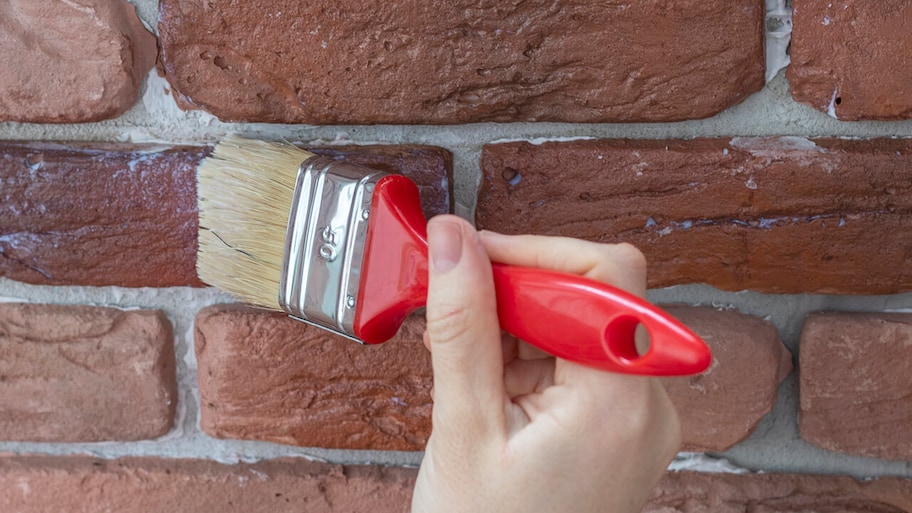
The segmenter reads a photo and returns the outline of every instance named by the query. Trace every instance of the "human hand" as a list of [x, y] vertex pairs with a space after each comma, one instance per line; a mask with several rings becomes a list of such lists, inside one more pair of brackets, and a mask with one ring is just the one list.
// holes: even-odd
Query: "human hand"
[[661, 384], [654, 378], [607, 373], [553, 357], [501, 333], [498, 322], [490, 261], [569, 272], [609, 283], [641, 297], [645, 295], [645, 261], [640, 253], [630, 245], [603, 245], [571, 239], [533, 236], [506, 236], [485, 232], [478, 234], [467, 222], [453, 216], [434, 217], [427, 227], [431, 259], [425, 343], [431, 349], [434, 377], [433, 429], [418, 476], [412, 503], [412, 513], [549, 512], [639, 512], [680, 445], [679, 420]]

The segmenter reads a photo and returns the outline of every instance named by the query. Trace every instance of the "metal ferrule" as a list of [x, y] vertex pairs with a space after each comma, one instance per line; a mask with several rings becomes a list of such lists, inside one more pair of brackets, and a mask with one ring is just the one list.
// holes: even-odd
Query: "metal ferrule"
[[287, 227], [283, 266], [280, 281], [279, 304], [291, 317], [330, 330], [359, 342], [353, 328], [372, 195], [375, 185], [386, 173], [323, 157], [312, 157], [303, 163], [299, 170]]

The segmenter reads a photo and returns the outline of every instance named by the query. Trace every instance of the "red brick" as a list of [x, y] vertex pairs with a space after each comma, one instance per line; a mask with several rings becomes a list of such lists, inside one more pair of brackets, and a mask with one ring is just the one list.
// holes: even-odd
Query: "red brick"
[[912, 314], [864, 313], [813, 313], [807, 320], [802, 334], [800, 350], [800, 402], [799, 425], [802, 438], [814, 444], [833, 451], [865, 456], [901, 460], [912, 460], [912, 383], [908, 375], [912, 358]]
[[348, 513], [352, 512], [397, 513], [408, 512], [416, 471], [411, 469], [357, 466], [343, 466], [297, 460], [278, 460], [249, 464], [225, 465], [210, 461], [185, 459], [161, 460], [150, 458], [133, 458], [105, 460], [82, 457], [57, 458], [34, 456], [0, 458], [0, 510], [5, 512], [28, 513], [69, 512], [78, 513], [109, 512], [126, 513], [301, 513]]
[[78, 3], [49, 0], [0, 2], [0, 53], [3, 57], [3, 71], [0, 75], [0, 121], [71, 123], [94, 121], [116, 117], [129, 109], [136, 101], [142, 80], [155, 63], [157, 52], [156, 38], [144, 28], [130, 3], [120, 0], [82, 0]]
[[912, 480], [886, 478], [861, 482], [847, 477], [792, 474], [722, 474], [681, 472], [666, 474], [644, 509], [643, 513], [730, 513], [759, 512], [856, 513], [904, 513], [912, 511]]
[[756, 0], [678, 1], [673, 9], [663, 0], [642, 0], [633, 4], [557, 3], [544, 1], [482, 4], [466, 0], [386, 2], [380, 10], [373, 4], [349, 0], [327, 1], [274, 0], [259, 2], [164, 0], [160, 3], [161, 64], [181, 106], [204, 109], [225, 120], [321, 124], [451, 124], [485, 121], [561, 121], [565, 122], [668, 121], [710, 117], [764, 87], [763, 3]]
[[[195, 268], [197, 245], [196, 168], [210, 147], [168, 147], [115, 144], [64, 144], [0, 142], [0, 276], [34, 284], [144, 287], [201, 286]], [[352, 159], [356, 162], [407, 175], [419, 184], [426, 214], [431, 215], [450, 211], [451, 155], [443, 149], [419, 146], [367, 146], [363, 147], [313, 148], [314, 152]]]
[[171, 325], [162, 312], [145, 310], [123, 311], [102, 307], [17, 304], [0, 304], [0, 412], [0, 440], [55, 442], [129, 441], [155, 438], [167, 433], [173, 424], [177, 400], [173, 338]]
[[[395, 339], [379, 346], [362, 346], [278, 314], [232, 305], [215, 305], [198, 313], [195, 331], [203, 431], [218, 438], [265, 440], [301, 446], [353, 449], [396, 450], [422, 450], [430, 432], [430, 357], [422, 345], [423, 319], [411, 317]], [[688, 307], [671, 307], [670, 312], [705, 336], [715, 354], [716, 362], [704, 376], [665, 381], [682, 418], [685, 446], [693, 450], [724, 450], [747, 436], [774, 403], [777, 386], [790, 369], [789, 355], [768, 323], [738, 313]]]
[[664, 384], [680, 416], [684, 441], [682, 450], [695, 452], [725, 451], [749, 436], [775, 403], [779, 385], [792, 369], [791, 354], [782, 343], [774, 326], [758, 318], [733, 311], [721, 311], [707, 307], [667, 306], [666, 310], [702, 337], [713, 350], [713, 363], [707, 371], [697, 376], [662, 379]]
[[[0, 510], [23, 513], [115, 511], [119, 513], [201, 513], [215, 511], [227, 513], [261, 513], [408, 512], [417, 473], [415, 469], [340, 465], [286, 459], [247, 464], [226, 465], [205, 460], [134, 458], [104, 460], [82, 457], [62, 457], [21, 456], [0, 458]], [[778, 511], [829, 513], [899, 513], [912, 511], [912, 481], [890, 478], [861, 482], [847, 477], [788, 474], [724, 474], [681, 472], [668, 474], [662, 479], [643, 511], [647, 513], [738, 513], [746, 511]]]
[[703, 282], [724, 290], [749, 289], [772, 293], [889, 294], [912, 289], [912, 140], [877, 139], [873, 140], [805, 139], [785, 137], [776, 139], [699, 139], [687, 141], [595, 140], [533, 144], [519, 142], [487, 145], [482, 154], [483, 183], [480, 187], [476, 221], [480, 227], [508, 233], [527, 232], [578, 237], [603, 242], [627, 241], [640, 247], [649, 262], [649, 286], [656, 287]]
[[912, 52], [912, 4], [905, 0], [883, 0], [875, 2], [861, 2], [850, 0], [794, 0], [792, 39], [790, 49], [791, 62], [787, 74], [793, 96], [797, 101], [807, 104], [840, 120], [874, 119], [893, 120], [912, 118], [912, 70], [907, 63]]
[[197, 315], [195, 332], [201, 407], [201, 428], [214, 437], [263, 440], [304, 446], [357, 449], [396, 450], [422, 450], [430, 430], [430, 402], [431, 372], [429, 355], [422, 343], [423, 322], [415, 317], [409, 318], [397, 337], [379, 346], [364, 346], [278, 314], [229, 305], [206, 308]]

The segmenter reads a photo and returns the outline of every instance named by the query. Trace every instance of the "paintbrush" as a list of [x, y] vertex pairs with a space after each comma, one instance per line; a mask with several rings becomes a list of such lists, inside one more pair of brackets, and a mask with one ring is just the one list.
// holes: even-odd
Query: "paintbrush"
[[[200, 279], [257, 306], [285, 312], [297, 319], [365, 344], [380, 344], [395, 335], [406, 316], [426, 303], [428, 280], [426, 221], [421, 210], [417, 186], [409, 178], [314, 155], [293, 145], [228, 136], [198, 168], [198, 191], [200, 216], [198, 268]], [[493, 269], [499, 321], [503, 330], [556, 356], [589, 366], [615, 372], [655, 375], [688, 375], [704, 371], [712, 359], [708, 348], [698, 336], [657, 307], [620, 289], [575, 275], [493, 263]], [[649, 332], [650, 345], [643, 355], [637, 351], [634, 334], [640, 324]]]

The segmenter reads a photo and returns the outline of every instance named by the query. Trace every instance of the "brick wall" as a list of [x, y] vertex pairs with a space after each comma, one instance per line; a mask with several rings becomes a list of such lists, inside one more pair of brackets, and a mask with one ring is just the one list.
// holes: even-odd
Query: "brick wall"
[[912, 511], [912, 88], [911, 5], [903, 0], [872, 2], [822, 0], [644, 1], [627, 4], [524, 2], [516, 6], [470, 2], [397, 2], [378, 10], [338, 2], [141, 0], [30, 1], [0, 3], [0, 415], [0, 511], [94, 511], [405, 511], [430, 424], [430, 365], [420, 341], [423, 319], [411, 318], [395, 340], [377, 348], [361, 348], [278, 315], [253, 310], [202, 284], [195, 272], [195, 165], [228, 132], [300, 142], [311, 149], [406, 174], [419, 182], [426, 215], [456, 210], [488, 229], [636, 243], [649, 258], [650, 297], [707, 339], [716, 359], [705, 375], [664, 381], [683, 419], [684, 450], [649, 502], [647, 511]]

